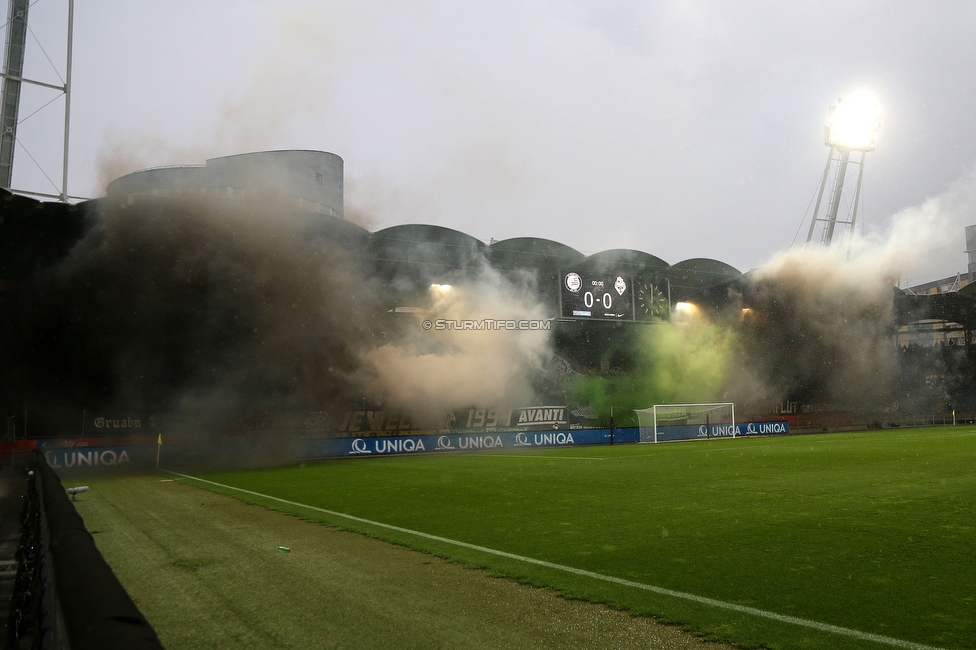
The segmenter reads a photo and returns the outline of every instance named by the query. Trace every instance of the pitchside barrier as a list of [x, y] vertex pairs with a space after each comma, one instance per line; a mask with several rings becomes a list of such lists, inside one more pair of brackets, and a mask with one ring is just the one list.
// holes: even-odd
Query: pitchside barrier
[[[623, 443], [637, 443], [640, 438], [639, 427], [609, 429], [581, 429], [545, 431], [426, 435], [359, 438], [305, 439], [302, 454], [304, 458], [361, 457], [404, 454], [451, 452], [485, 450], [509, 450]], [[689, 440], [701, 437], [713, 438], [732, 437], [732, 426], [713, 425], [709, 428], [689, 425], [668, 427], [667, 440]], [[735, 437], [785, 434], [789, 432], [788, 424], [780, 421], [739, 423], [735, 425]]]
[[23, 516], [23, 535], [17, 553], [19, 563], [14, 585], [6, 644], [7, 648], [69, 648], [73, 650], [161, 650], [162, 646], [152, 628], [133, 602], [101, 555], [55, 472], [47, 463], [41, 451], [34, 451], [30, 464]]
[[[0, 442], [0, 454], [38, 450], [42, 452], [48, 464], [61, 476], [82, 476], [94, 473], [115, 473], [154, 468], [160, 450], [164, 467], [177, 456], [184, 462], [191, 457], [204, 466], [219, 464], [222, 459], [231, 464], [252, 457], [253, 465], [267, 464], [269, 459], [287, 462], [298, 457], [307, 459], [489, 450], [510, 450], [588, 445], [635, 443], [640, 441], [640, 427], [573, 429], [432, 434], [346, 438], [298, 438], [294, 436], [231, 436], [209, 439], [205, 445], [189, 445], [185, 442], [159, 447], [156, 435], [113, 439], [103, 438], [76, 438], [25, 440], [16, 443]], [[659, 428], [659, 440], [683, 440], [732, 437], [731, 427], [724, 425], [681, 425]], [[790, 433], [789, 423], [782, 421], [762, 421], [735, 424], [735, 436], [774, 435]]]
[[157, 434], [149, 435], [109, 437], [76, 437], [29, 439], [20, 440], [15, 442], [5, 441], [0, 442], [0, 454], [15, 453], [29, 453], [35, 450], [42, 452], [49, 465], [62, 475], [80, 472], [85, 474], [100, 473], [111, 473], [133, 469], [142, 469], [154, 466], [157, 449]]

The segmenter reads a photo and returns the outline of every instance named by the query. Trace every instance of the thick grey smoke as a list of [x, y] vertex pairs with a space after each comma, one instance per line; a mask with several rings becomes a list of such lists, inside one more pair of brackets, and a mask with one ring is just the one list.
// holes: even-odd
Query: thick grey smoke
[[751, 275], [744, 303], [753, 309], [742, 314], [741, 368], [753, 381], [738, 383], [741, 401], [785, 399], [787, 391], [840, 405], [886, 406], [893, 403], [898, 371], [891, 316], [893, 289], [906, 277], [927, 277], [947, 259], [961, 259], [965, 226], [976, 219], [976, 168], [963, 175], [943, 193], [893, 215], [885, 234], [855, 235], [829, 248], [798, 248], [780, 254]]
[[213, 410], [218, 400], [220, 410], [275, 404], [301, 406], [341, 398], [345, 389], [345, 375], [355, 370], [359, 353], [381, 334], [363, 314], [335, 308], [349, 300], [369, 303], [372, 289], [355, 271], [355, 261], [335, 245], [310, 237], [311, 217], [269, 205], [231, 206], [203, 200], [154, 200], [148, 198], [131, 205], [106, 202], [97, 223], [59, 268], [60, 297], [70, 303], [74, 319], [85, 332], [89, 348], [100, 350], [106, 373], [117, 381], [117, 400], [126, 404], [142, 401], [145, 408], [162, 403], [180, 409]]
[[[458, 407], [474, 405], [492, 405], [503, 409], [527, 404], [533, 393], [532, 378], [540, 373], [550, 349], [550, 332], [541, 329], [518, 331], [499, 329], [458, 329], [467, 320], [479, 325], [503, 321], [543, 323], [546, 315], [530, 286], [516, 284], [484, 263], [472, 281], [448, 287], [433, 287], [431, 309], [423, 317], [432, 329], [426, 330], [419, 316], [411, 325], [414, 335], [400, 341], [372, 349], [362, 354], [363, 368], [357, 379], [388, 399], [395, 408], [423, 412], [430, 417]], [[444, 330], [437, 327], [438, 321], [445, 324]]]
[[857, 261], [849, 261], [839, 249], [799, 249], [779, 256], [766, 266], [754, 273], [748, 287], [747, 310], [742, 313], [742, 366], [755, 382], [736, 382], [738, 401], [748, 404], [759, 398], [775, 401], [784, 399], [790, 394], [805, 401], [834, 403], [843, 408], [888, 406], [893, 400], [893, 380], [897, 375], [897, 361], [890, 335], [892, 292], [897, 276], [889, 269], [865, 267]]
[[[101, 392], [94, 398], [120, 409], [164, 413], [201, 429], [221, 426], [234, 414], [262, 411], [324, 411], [361, 405], [363, 399], [374, 405], [388, 405], [430, 420], [450, 409], [485, 403], [532, 403], [530, 373], [539, 367], [549, 342], [545, 333], [490, 331], [424, 331], [419, 318], [387, 313], [384, 290], [368, 269], [370, 261], [315, 233], [318, 217], [269, 203], [229, 203], [196, 198], [179, 200], [142, 197], [131, 203], [105, 199], [95, 225], [56, 269], [49, 304], [39, 319], [65, 313], [75, 331], [77, 363], [100, 378]], [[486, 267], [474, 279], [431, 301], [431, 319], [521, 319], [542, 317], [526, 292]]]

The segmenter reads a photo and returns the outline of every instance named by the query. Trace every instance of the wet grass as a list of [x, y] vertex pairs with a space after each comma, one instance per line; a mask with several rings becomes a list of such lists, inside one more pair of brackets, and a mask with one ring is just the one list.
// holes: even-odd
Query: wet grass
[[405, 548], [317, 524], [156, 476], [88, 479], [91, 490], [74, 502], [103, 555], [168, 649], [362, 648], [435, 649], [523, 648], [544, 650], [609, 647], [624, 649], [665, 648], [673, 650], [707, 650], [712, 646], [678, 629], [596, 605], [559, 598], [552, 590], [533, 589]]
[[[774, 438], [487, 453], [326, 461], [279, 469], [207, 475], [207, 479], [244, 489], [437, 536], [614, 577], [914, 643], [949, 648], [973, 648], [976, 631], [976, 431], [970, 426]], [[573, 574], [230, 491], [234, 496], [482, 567], [525, 582], [554, 587], [571, 596], [601, 602], [687, 624], [701, 632], [749, 646], [777, 648], [879, 648], [884, 644], [773, 620]]]

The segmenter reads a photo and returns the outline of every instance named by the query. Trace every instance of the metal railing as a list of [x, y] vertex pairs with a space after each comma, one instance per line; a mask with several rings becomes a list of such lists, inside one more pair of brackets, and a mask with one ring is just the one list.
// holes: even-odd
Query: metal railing
[[28, 465], [27, 486], [24, 500], [22, 538], [17, 553], [18, 568], [8, 625], [7, 650], [69, 650], [160, 650], [162, 646], [151, 626], [132, 601], [96, 547], [94, 541], [67, 495], [58, 477], [39, 451], [34, 451]]

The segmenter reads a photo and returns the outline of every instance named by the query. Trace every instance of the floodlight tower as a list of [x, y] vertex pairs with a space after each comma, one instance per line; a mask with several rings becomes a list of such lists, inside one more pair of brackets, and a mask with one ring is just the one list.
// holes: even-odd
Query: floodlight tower
[[[825, 129], [825, 144], [830, 148], [807, 238], [808, 245], [812, 239], [817, 222], [824, 222], [820, 246], [827, 248], [831, 243], [837, 224], [849, 226], [853, 234], [859, 207], [866, 153], [874, 150], [880, 125], [880, 113], [877, 105], [868, 95], [856, 95], [848, 99], [838, 99], [837, 104], [830, 106], [828, 123]], [[850, 164], [858, 165], [859, 170], [849, 219], [838, 221], [837, 215], [843, 196], [844, 185]], [[825, 216], [821, 217], [819, 213], [828, 179], [832, 168], [834, 172], [833, 187]], [[857, 160], [852, 160], [850, 155], [855, 152], [861, 153]]]
[[[3, 70], [0, 76], [2, 87], [0, 94], [0, 188], [24, 194], [58, 199], [66, 203], [71, 197], [67, 194], [68, 172], [68, 152], [70, 117], [73, 17], [74, 0], [67, 0], [67, 28], [66, 65], [63, 85], [56, 85], [22, 77], [28, 28], [28, 9], [33, 3], [26, 0], [9, 0], [6, 42]], [[64, 94], [64, 116], [62, 170], [62, 184], [59, 194], [42, 193], [12, 188], [14, 154], [16, 146], [22, 82], [58, 91]]]

